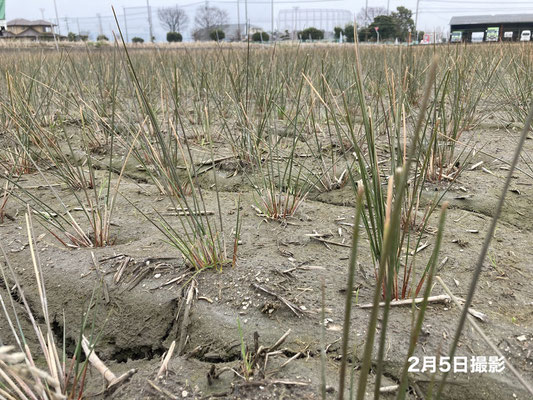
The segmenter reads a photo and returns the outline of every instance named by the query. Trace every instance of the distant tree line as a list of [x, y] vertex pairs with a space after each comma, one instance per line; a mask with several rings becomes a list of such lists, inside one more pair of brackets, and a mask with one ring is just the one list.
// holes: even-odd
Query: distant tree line
[[[423, 36], [425, 32], [418, 32], [418, 38], [415, 38], [415, 24], [413, 18], [413, 12], [409, 9], [400, 5], [395, 11], [387, 15], [387, 10], [382, 7], [370, 7], [367, 11], [364, 7], [357, 15], [357, 20], [361, 22], [357, 34], [358, 40], [362, 42], [369, 41], [376, 41], [378, 33], [375, 28], [378, 28], [380, 40], [397, 40], [404, 42], [411, 40], [420, 40]], [[351, 23], [343, 28], [337, 26], [334, 30], [335, 38], [339, 39], [341, 34], [344, 36], [346, 41], [350, 42], [354, 42], [354, 27]]]
[[[192, 35], [195, 40], [201, 39], [201, 32], [206, 32], [212, 40], [223, 40], [226, 34], [219, 28], [228, 23], [229, 17], [226, 11], [214, 6], [209, 6], [207, 3], [197, 8], [194, 20], [194, 27]], [[167, 42], [181, 42], [183, 38], [183, 33], [189, 24], [189, 18], [185, 11], [177, 5], [172, 7], [163, 7], [158, 10], [158, 17], [161, 24], [168, 32], [167, 37]]]
[[[412, 11], [406, 7], [400, 6], [390, 14], [384, 7], [376, 7], [362, 8], [357, 15], [358, 29], [356, 33], [352, 23], [342, 27], [335, 27], [333, 32], [336, 39], [340, 39], [341, 34], [345, 42], [353, 42], [356, 34], [359, 41], [376, 41], [379, 33], [379, 38], [384, 41], [397, 40], [404, 42], [411, 40], [420, 40], [423, 36], [424, 32], [417, 32], [419, 37], [415, 38], [415, 25]], [[229, 17], [225, 10], [206, 4], [198, 7], [194, 17], [194, 26], [192, 33], [193, 40], [213, 40], [220, 41], [227, 38], [228, 32], [223, 31], [227, 28]], [[183, 38], [183, 33], [189, 25], [190, 20], [185, 10], [177, 5], [159, 8], [157, 13], [160, 24], [167, 30], [166, 38], [168, 42], [181, 42]], [[304, 41], [324, 40], [325, 32], [315, 27], [309, 27], [297, 33], [297, 38]], [[265, 32], [258, 31], [249, 36], [252, 42], [269, 42], [270, 36]], [[88, 40], [88, 36], [69, 33], [68, 40], [73, 41]], [[96, 41], [106, 41], [109, 39], [104, 35], [99, 35]], [[144, 43], [143, 39], [136, 36], [132, 42], [137, 43]], [[287, 31], [285, 35], [277, 35], [278, 39], [286, 39], [290, 37]], [[237, 27], [238, 37], [240, 27]]]
[[300, 39], [305, 41], [320, 40], [324, 39], [324, 31], [318, 29], [314, 27], [311, 27], [307, 28], [302, 31], [298, 32], [298, 36]]

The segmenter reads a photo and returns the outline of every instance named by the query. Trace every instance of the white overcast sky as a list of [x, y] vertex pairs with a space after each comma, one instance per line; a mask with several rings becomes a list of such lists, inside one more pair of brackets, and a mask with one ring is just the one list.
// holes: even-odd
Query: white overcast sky
[[[56, 0], [62, 35], [66, 33], [66, 24], [65, 17], [68, 17], [69, 31], [78, 32], [78, 23], [81, 30], [97, 34], [100, 29], [97, 14], [102, 15], [102, 29], [108, 36], [115, 27], [114, 21], [110, 18], [112, 4], [121, 18], [123, 11], [123, 7], [127, 7], [129, 36], [141, 36], [147, 38], [148, 34], [146, 7], [146, 0], [87, 0], [83, 1], [73, 0]], [[418, 28], [427, 32], [438, 26], [446, 31], [451, 15], [461, 15], [511, 13], [533, 13], [533, 1], [519, 0], [420, 0], [420, 10]], [[20, 18], [33, 19], [41, 18], [44, 13], [44, 18], [55, 22], [54, 0], [6, 0], [6, 19]], [[274, 13], [276, 21], [279, 10], [297, 6], [302, 9], [307, 8], [345, 9], [355, 13], [365, 6], [366, 0], [297, 0], [293, 2], [289, 0], [277, 0]], [[270, 30], [270, 7], [269, 0], [248, 0], [248, 11], [250, 23]], [[184, 6], [192, 22], [197, 6], [204, 3], [197, 0], [149, 0], [152, 8], [174, 5]], [[226, 9], [233, 23], [237, 21], [237, 0], [212, 0], [208, 4]], [[391, 11], [401, 4], [415, 11], [417, 0], [389, 0]], [[155, 34], [159, 40], [163, 39], [164, 31], [160, 26], [154, 12], [153, 22]], [[368, 0], [368, 7], [387, 6], [387, 0]], [[240, 21], [244, 21], [244, 0], [240, 0]], [[188, 31], [193, 26], [191, 21]]]

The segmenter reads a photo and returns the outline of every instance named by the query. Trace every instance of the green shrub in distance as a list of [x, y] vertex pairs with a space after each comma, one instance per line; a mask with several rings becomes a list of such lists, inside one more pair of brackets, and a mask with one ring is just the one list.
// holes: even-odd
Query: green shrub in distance
[[268, 33], [264, 32], [255, 32], [252, 36], [251, 38], [253, 42], [268, 42], [270, 37], [269, 37]]
[[224, 39], [225, 38], [225, 34], [223, 30], [218, 29], [213, 31], [210, 34], [210, 38], [215, 41], [220, 41]]
[[318, 29], [313, 27], [309, 27], [299, 32], [299, 37], [303, 40], [320, 40], [324, 39], [324, 31]]
[[169, 43], [176, 42], [182, 42], [183, 38], [180, 32], [168, 32], [167, 35], [167, 40]]

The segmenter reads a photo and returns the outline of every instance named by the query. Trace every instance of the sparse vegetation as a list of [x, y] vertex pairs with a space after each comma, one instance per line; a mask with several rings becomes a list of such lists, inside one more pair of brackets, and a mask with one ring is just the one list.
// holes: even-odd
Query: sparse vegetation
[[[77, 342], [72, 357], [66, 358], [65, 342], [58, 344], [54, 332], [48, 304], [42, 266], [35, 251], [36, 239], [33, 235], [32, 216], [25, 214], [26, 228], [32, 254], [34, 277], [39, 289], [39, 300], [40, 312], [32, 311], [21, 285], [20, 280], [3, 247], [0, 243], [0, 250], [4, 260], [0, 266], [0, 280], [3, 284], [2, 289], [9, 293], [7, 300], [0, 296], [0, 304], [2, 308], [2, 318], [6, 320], [10, 335], [18, 347], [0, 345], [0, 393], [7, 398], [28, 399], [64, 399], [84, 396], [85, 382], [89, 365], [87, 361], [82, 361], [82, 350], [81, 341]], [[85, 332], [85, 327], [90, 334], [89, 312], [81, 316], [82, 322], [80, 339]], [[32, 331], [21, 331], [20, 319], [29, 319]], [[39, 348], [30, 349], [28, 342], [30, 338], [37, 338]], [[16, 302], [21, 302], [23, 312], [17, 312]], [[44, 323], [39, 323], [42, 315]], [[88, 342], [91, 348], [95, 344]]]
[[[529, 216], [533, 173], [529, 135], [531, 118], [531, 50], [525, 45], [403, 47], [297, 43], [269, 46], [225, 42], [150, 48], [120, 45], [56, 53], [24, 48], [0, 58], [0, 273], [0, 398], [89, 398], [101, 389], [87, 360], [148, 366], [113, 394], [116, 398], [233, 396], [256, 397], [289, 387], [288, 398], [366, 398], [371, 393], [378, 399], [387, 379], [395, 381], [395, 396], [400, 399], [443, 392], [453, 398], [482, 398], [487, 389], [500, 398], [510, 392], [527, 399], [532, 369], [522, 360], [531, 316], [525, 311], [532, 288], [529, 243], [533, 222]], [[472, 331], [463, 336], [468, 311], [491, 324], [481, 338], [506, 345], [505, 357], [522, 373], [500, 374], [496, 383], [486, 374], [443, 390], [446, 374], [419, 375], [408, 371], [410, 356], [499, 355], [499, 346], [484, 347]], [[200, 7], [198, 17], [209, 11], [206, 34], [220, 42], [225, 38], [214, 10]], [[97, 347], [83, 353], [84, 333], [102, 331]], [[310, 28], [299, 34], [303, 41], [323, 39], [323, 32]], [[354, 39], [354, 26], [335, 29], [349, 41]], [[410, 24], [408, 13], [399, 10], [405, 23], [394, 35], [404, 35]], [[268, 42], [267, 33], [255, 32], [252, 41]], [[78, 305], [79, 296], [86, 296], [88, 304]], [[279, 324], [291, 327], [281, 336]]]

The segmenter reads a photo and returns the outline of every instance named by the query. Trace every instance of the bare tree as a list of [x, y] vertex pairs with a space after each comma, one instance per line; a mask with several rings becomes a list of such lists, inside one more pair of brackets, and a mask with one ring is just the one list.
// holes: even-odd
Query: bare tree
[[158, 9], [158, 17], [160, 22], [163, 27], [167, 29], [171, 32], [180, 32], [185, 29], [189, 22], [189, 18], [185, 11], [181, 7], [180, 9], [177, 5], [172, 7], [165, 7]]
[[194, 20], [195, 22], [195, 32], [205, 29], [209, 31], [221, 25], [227, 24], [229, 18], [227, 12], [217, 7], [213, 7], [207, 5], [201, 6], [197, 9]]
[[361, 26], [366, 27], [372, 23], [377, 16], [383, 15], [387, 15], [387, 9], [384, 7], [368, 7], [368, 10], [365, 6], [356, 14], [356, 19], [357, 23]]

